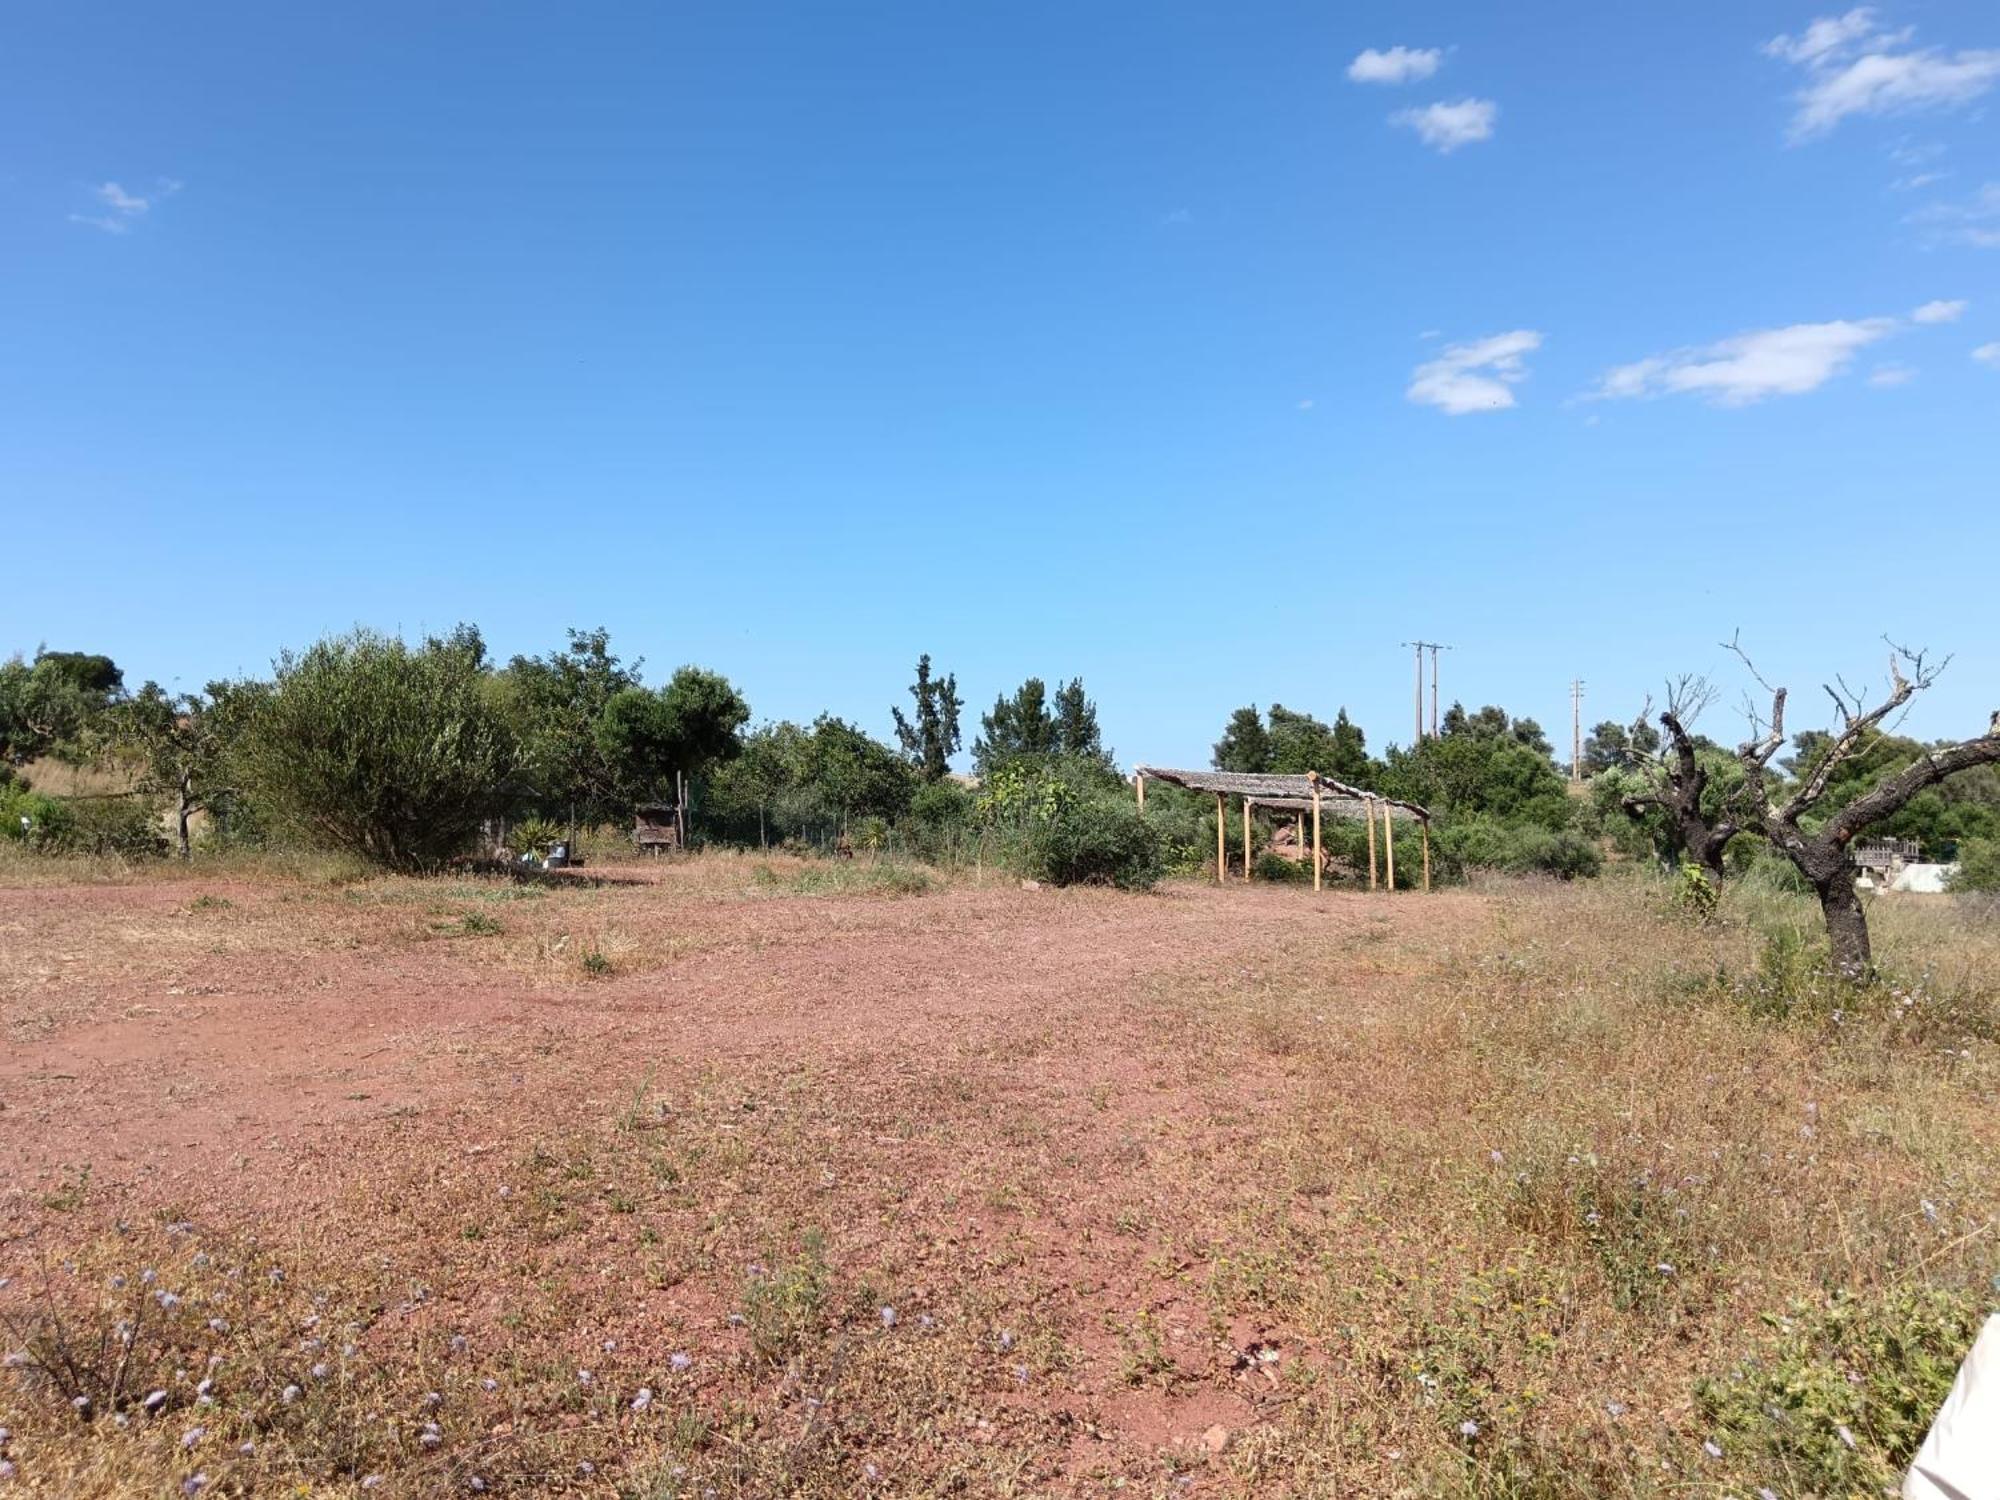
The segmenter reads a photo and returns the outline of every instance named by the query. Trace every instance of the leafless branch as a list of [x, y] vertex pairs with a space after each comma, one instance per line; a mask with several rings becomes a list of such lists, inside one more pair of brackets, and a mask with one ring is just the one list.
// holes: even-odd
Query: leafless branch
[[1779, 691], [1765, 680], [1744, 648], [1740, 645], [1740, 627], [1732, 636], [1730, 641], [1722, 643], [1723, 648], [1733, 653], [1741, 660], [1752, 677], [1767, 692], [1775, 694]]
[[1685, 725], [1692, 726], [1703, 712], [1714, 703], [1719, 691], [1706, 677], [1696, 674], [1683, 674], [1667, 683], [1667, 711], [1672, 713]]

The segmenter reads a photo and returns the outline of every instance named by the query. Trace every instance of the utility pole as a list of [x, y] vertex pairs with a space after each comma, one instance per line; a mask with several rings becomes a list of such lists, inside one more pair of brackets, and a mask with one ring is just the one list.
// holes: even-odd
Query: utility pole
[[1433, 738], [1440, 734], [1439, 724], [1438, 654], [1441, 649], [1453, 649], [1449, 646], [1429, 642], [1428, 647], [1431, 653], [1431, 722], [1430, 731]]
[[1415, 657], [1415, 738], [1420, 743], [1425, 736], [1423, 689], [1423, 654], [1427, 649], [1431, 654], [1431, 706], [1429, 735], [1435, 738], [1439, 732], [1438, 703], [1438, 674], [1437, 655], [1440, 650], [1452, 648], [1437, 643], [1418, 640], [1404, 644], [1414, 649]]
[[1415, 678], [1415, 736], [1413, 745], [1421, 742], [1424, 737], [1423, 689], [1423, 658], [1424, 642], [1405, 643], [1414, 648]]
[[1571, 778], [1573, 783], [1583, 780], [1581, 763], [1582, 755], [1581, 705], [1584, 684], [1581, 679], [1573, 679], [1571, 686], [1572, 706], [1572, 755]]

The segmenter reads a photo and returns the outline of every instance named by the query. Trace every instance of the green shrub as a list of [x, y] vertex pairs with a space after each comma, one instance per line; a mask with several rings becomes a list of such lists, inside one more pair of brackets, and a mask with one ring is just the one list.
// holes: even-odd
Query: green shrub
[[1150, 889], [1165, 871], [1159, 829], [1126, 800], [1095, 796], [1066, 801], [1049, 815], [1030, 822], [1022, 844], [1021, 859], [1025, 872], [1052, 885], [1109, 884], [1125, 889]]
[[143, 799], [128, 797], [83, 797], [67, 802], [68, 827], [60, 837], [60, 846], [69, 852], [98, 856], [116, 856], [124, 858], [164, 858], [171, 846], [159, 823], [156, 809]]
[[1598, 875], [1602, 867], [1602, 856], [1593, 841], [1571, 830], [1553, 831], [1537, 824], [1506, 824], [1481, 814], [1441, 821], [1434, 838], [1439, 854], [1463, 867], [1498, 870], [1513, 873], [1550, 875], [1565, 880]]
[[1299, 861], [1289, 860], [1273, 852], [1267, 851], [1258, 856], [1254, 863], [1254, 873], [1257, 880], [1278, 883], [1310, 882], [1312, 875], [1311, 860]]
[[320, 642], [301, 655], [282, 658], [270, 696], [255, 712], [244, 741], [242, 771], [260, 806], [314, 841], [392, 868], [413, 869], [431, 866], [469, 846], [482, 817], [497, 804], [516, 764], [513, 742], [493, 702], [477, 634], [465, 628], [416, 647], [366, 631]]
[[1951, 877], [1950, 888], [1952, 892], [2000, 892], [2000, 839], [1984, 838], [1969, 838], [1961, 841], [1958, 850], [1958, 868]]
[[31, 791], [25, 782], [11, 779], [0, 787], [0, 838], [23, 844], [34, 849], [60, 849], [65, 847], [72, 822], [67, 804]]
[[1701, 866], [1691, 863], [1683, 863], [1680, 867], [1674, 883], [1671, 899], [1676, 910], [1683, 915], [1699, 921], [1706, 921], [1715, 917], [1720, 901], [1720, 892], [1715, 882]]
[[1945, 1396], [1984, 1316], [1978, 1301], [1963, 1293], [1916, 1287], [1861, 1301], [1839, 1292], [1822, 1308], [1794, 1307], [1788, 1316], [1764, 1320], [1777, 1331], [1774, 1348], [1697, 1387], [1697, 1403], [1724, 1455], [1721, 1462], [1747, 1486], [1769, 1485], [1786, 1493], [1825, 1495], [1893, 1494]]
[[949, 779], [921, 785], [913, 795], [909, 810], [899, 829], [905, 848], [919, 857], [936, 862], [944, 860], [957, 852], [972, 827], [974, 812], [974, 796], [962, 785]]
[[163, 856], [170, 848], [152, 805], [137, 797], [86, 797], [59, 799], [36, 794], [20, 781], [0, 786], [0, 837], [42, 852], [144, 858]]
[[514, 825], [510, 833], [511, 846], [517, 855], [526, 854], [538, 857], [546, 855], [553, 845], [563, 839], [563, 830], [552, 821], [538, 817], [524, 819]]

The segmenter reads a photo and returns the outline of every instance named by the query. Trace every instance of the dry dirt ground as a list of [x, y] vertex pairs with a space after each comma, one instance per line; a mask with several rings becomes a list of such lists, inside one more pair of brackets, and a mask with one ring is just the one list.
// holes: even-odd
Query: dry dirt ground
[[[1605, 1020], [1636, 993], [1613, 959], [1580, 978], [1612, 908], [1449, 891], [1428, 898], [1178, 885], [1148, 896], [931, 880], [893, 869], [720, 858], [604, 871], [604, 883], [183, 877], [0, 888], [0, 1273], [13, 1277], [14, 1335], [83, 1287], [122, 1339], [135, 1296], [155, 1331], [164, 1412], [66, 1439], [0, 1385], [16, 1483], [54, 1493], [427, 1494], [1410, 1494], [1489, 1489], [1495, 1434], [1551, 1424], [1607, 1474], [1638, 1473], [1660, 1433], [1686, 1428], [1692, 1375], [1777, 1293], [1845, 1257], [1935, 1264], [1940, 1237], [1901, 1206], [1876, 1226], [1852, 1191], [1828, 1196], [1802, 1122], [1834, 1125], [1841, 1084], [1816, 1080], [1810, 1045], [1745, 1030], [1737, 1017], [1693, 1026], [1670, 1068]], [[1681, 1240], [1630, 1255], [1687, 1257], [1670, 1290], [1628, 1289], [1596, 1240], [1536, 1239], [1501, 1201], [1516, 1159], [1578, 1164], [1583, 1141], [1689, 1186]], [[1990, 1079], [1865, 1135], [1876, 1145], [1838, 1169], [1896, 1205], [1945, 1200], [1952, 1227], [1991, 1210], [1991, 1173], [1930, 1178]], [[1744, 1229], [1755, 1206], [1797, 1190], [1798, 1225]], [[1559, 1003], [1565, 1062], [1526, 1028]]]
[[[1313, 900], [1297, 891], [1182, 888], [1150, 897], [960, 885], [928, 893], [795, 891], [781, 861], [775, 879], [719, 880], [698, 866], [619, 869], [606, 889], [386, 882], [344, 889], [208, 879], [0, 890], [6, 1053], [0, 1064], [1, 1209], [12, 1257], [107, 1224], [159, 1218], [325, 1254], [422, 1260], [445, 1238], [483, 1253], [454, 1255], [434, 1291], [456, 1327], [503, 1316], [507, 1293], [480, 1273], [513, 1259], [504, 1224], [464, 1239], [533, 1185], [536, 1155], [694, 1151], [695, 1163], [648, 1174], [654, 1196], [569, 1223], [555, 1260], [618, 1291], [580, 1297], [571, 1325], [536, 1329], [570, 1364], [662, 1366], [669, 1346], [703, 1366], [742, 1356], [743, 1281], [818, 1239], [835, 1274], [870, 1281], [906, 1329], [975, 1293], [991, 1303], [991, 1404], [962, 1417], [1002, 1446], [1025, 1424], [1020, 1481], [1029, 1487], [1087, 1475], [1156, 1474], [1254, 1424], [1283, 1357], [1250, 1321], [1219, 1330], [1195, 1294], [1174, 1199], [1229, 1158], [1300, 1086], [1280, 1054], [1219, 1071], [1194, 1065], [1162, 986], [1255, 972], [1305, 944], [1339, 957], [1336, 992], [1350, 1022], [1391, 1000], [1384, 941], [1412, 923], [1478, 923], [1475, 898]], [[637, 1275], [693, 1232], [689, 1263]], [[1039, 1372], [1011, 1358], [1034, 1337]]]

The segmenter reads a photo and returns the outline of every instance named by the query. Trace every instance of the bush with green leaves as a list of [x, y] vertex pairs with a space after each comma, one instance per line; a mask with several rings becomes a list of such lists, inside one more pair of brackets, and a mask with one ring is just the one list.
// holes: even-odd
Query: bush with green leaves
[[65, 802], [66, 824], [54, 845], [70, 853], [131, 859], [163, 858], [171, 849], [154, 804], [139, 797], [76, 797]]
[[11, 778], [0, 784], [0, 838], [35, 849], [59, 849], [65, 847], [72, 821], [66, 804], [32, 791], [25, 781]]
[[1966, 892], [2000, 892], [2000, 838], [1968, 838], [1959, 844], [1957, 867], [1950, 879], [1950, 890], [1955, 893]]
[[1267, 882], [1282, 883], [1311, 882], [1312, 874], [1311, 860], [1291, 860], [1271, 851], [1267, 850], [1257, 856], [1253, 866], [1256, 879]]
[[1704, 868], [1692, 862], [1682, 862], [1674, 882], [1671, 897], [1675, 910], [1685, 916], [1701, 921], [1711, 920], [1716, 914], [1720, 901], [1720, 889]]
[[1776, 1333], [1772, 1348], [1696, 1388], [1698, 1408], [1713, 1426], [1711, 1441], [1723, 1456], [1717, 1461], [1747, 1489], [1802, 1495], [1893, 1495], [1946, 1395], [1986, 1313], [1979, 1300], [1963, 1292], [1914, 1286], [1867, 1298], [1838, 1293], [1823, 1307], [1794, 1307], [1787, 1316], [1764, 1319]]
[[563, 836], [563, 829], [551, 820], [540, 818], [526, 818], [515, 824], [510, 833], [511, 846], [516, 854], [526, 854], [538, 857], [545, 856]]
[[1554, 831], [1535, 823], [1504, 823], [1492, 817], [1473, 815], [1441, 820], [1433, 835], [1438, 853], [1445, 861], [1458, 866], [1525, 874], [1546, 874], [1565, 880], [1598, 875], [1602, 867], [1602, 857], [1594, 842], [1570, 830]]
[[322, 641], [301, 654], [281, 657], [272, 689], [249, 723], [239, 757], [243, 777], [254, 799], [276, 819], [312, 841], [397, 870], [429, 868], [469, 847], [483, 816], [498, 805], [515, 767], [515, 744], [489, 693], [483, 646], [476, 632], [464, 626], [448, 638], [431, 638], [416, 646], [365, 630]]
[[23, 782], [15, 781], [0, 786], [0, 838], [42, 853], [64, 853], [133, 859], [159, 857], [170, 848], [153, 805], [143, 798], [124, 796], [98, 796], [58, 799], [35, 793]]
[[947, 779], [924, 784], [917, 789], [899, 829], [904, 845], [917, 856], [936, 862], [955, 855], [973, 828], [975, 797], [966, 787], [952, 780]]
[[1053, 885], [1108, 884], [1124, 889], [1149, 889], [1159, 881], [1165, 869], [1160, 832], [1130, 801], [1098, 795], [1064, 800], [1049, 813], [1031, 819], [1019, 848], [1025, 873]]

